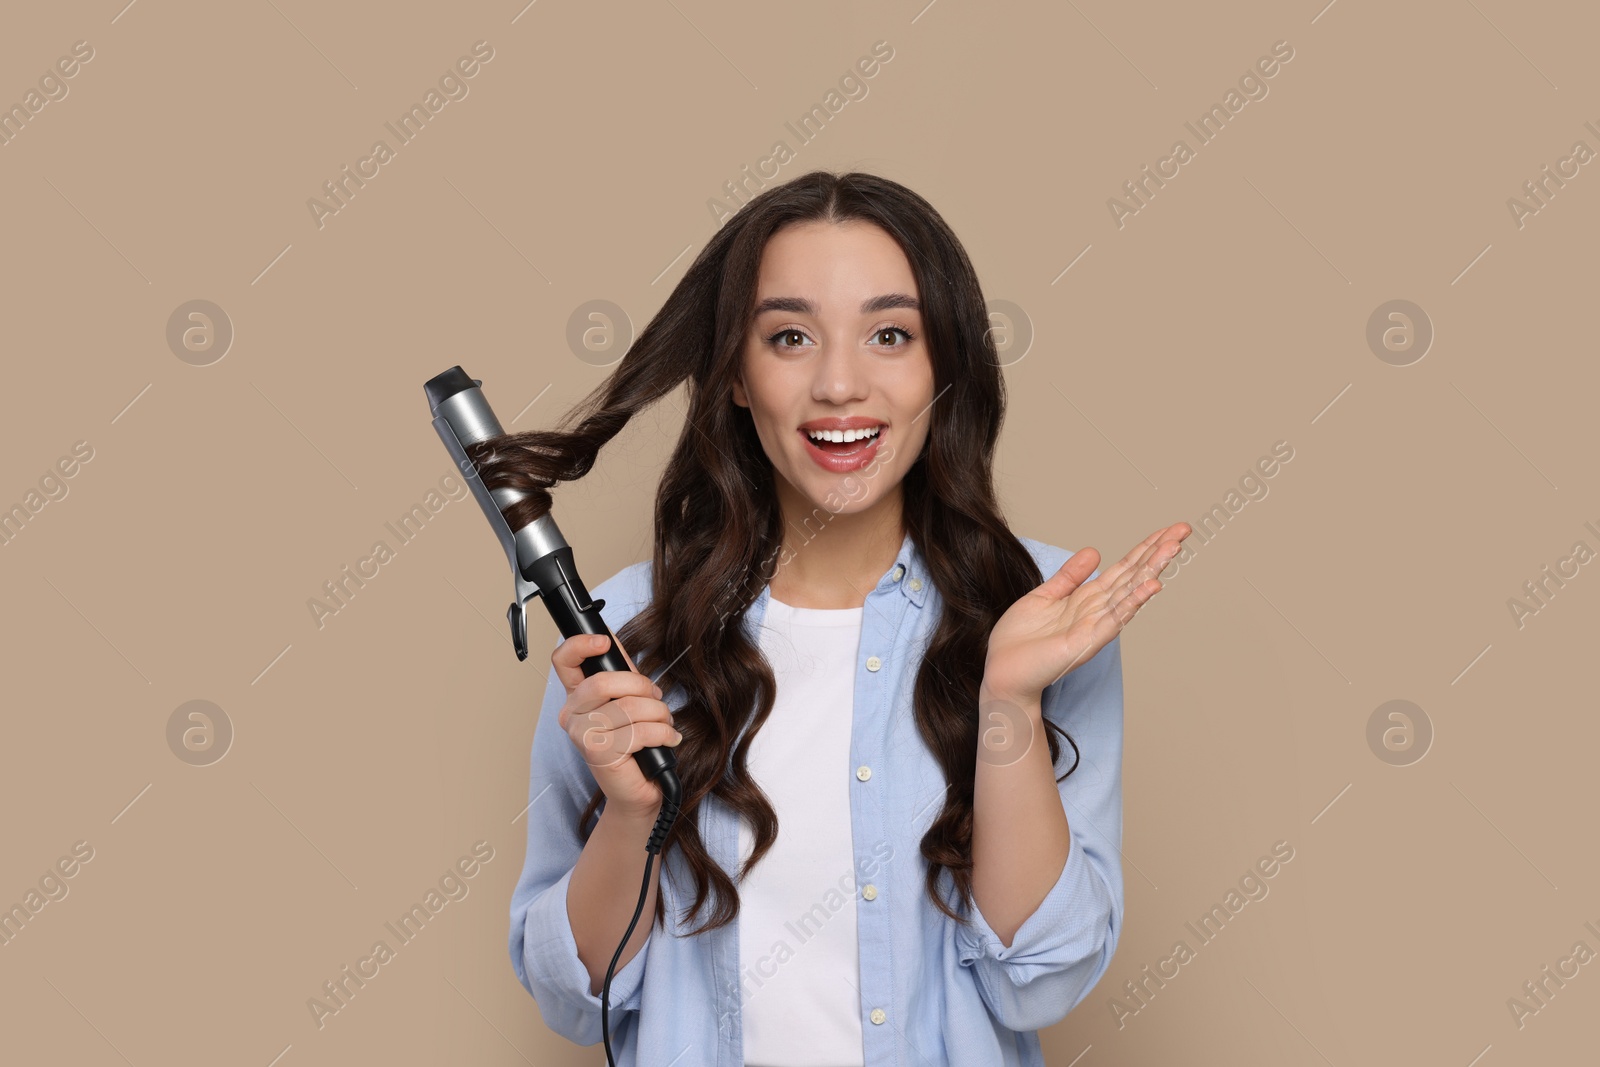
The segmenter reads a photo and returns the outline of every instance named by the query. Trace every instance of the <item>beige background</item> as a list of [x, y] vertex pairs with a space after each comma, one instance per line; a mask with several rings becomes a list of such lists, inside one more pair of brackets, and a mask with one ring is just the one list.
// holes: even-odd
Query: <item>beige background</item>
[[[604, 1057], [547, 1032], [506, 957], [507, 905], [524, 853], [527, 757], [548, 656], [517, 662], [505, 632], [507, 564], [472, 501], [450, 502], [410, 545], [385, 531], [450, 470], [423, 403], [422, 381], [461, 362], [515, 429], [549, 425], [608, 372], [567, 347], [568, 318], [588, 300], [612, 300], [642, 327], [717, 225], [707, 203], [783, 139], [795, 153], [779, 180], [816, 168], [873, 170], [928, 196], [967, 244], [989, 297], [1021, 307], [1034, 341], [1006, 367], [1011, 402], [1000, 460], [1005, 506], [1018, 533], [1115, 557], [1159, 524], [1201, 520], [1279, 440], [1295, 455], [1168, 583], [1126, 638], [1125, 933], [1106, 979], [1043, 1041], [1053, 1064], [1546, 1064], [1592, 1055], [1600, 966], [1590, 963], [1520, 1028], [1506, 1002], [1600, 927], [1600, 864], [1592, 844], [1597, 568], [1587, 565], [1519, 628], [1506, 602], [1600, 527], [1594, 456], [1594, 244], [1600, 182], [1591, 163], [1519, 228], [1506, 202], [1600, 126], [1592, 8], [1485, 0], [1407, 4], [983, 5], [960, 1], [755, 7], [711, 2], [348, 5], [107, 1], [11, 6], [0, 39], [0, 102], [17, 102], [81, 39], [95, 55], [0, 153], [6, 377], [0, 505], [19, 503], [79, 440], [94, 453], [0, 553], [7, 654], [0, 902], [18, 901], [79, 840], [95, 854], [0, 956], [5, 1060], [83, 1064], [595, 1064]], [[682, 416], [666, 404], [628, 428], [586, 482], [558, 491], [558, 516], [591, 585], [649, 553], [651, 493]], [[305, 1004], [479, 839], [496, 850], [470, 889], [320, 1031]], [[480, 39], [495, 50], [467, 88], [319, 229], [306, 205]], [[1296, 850], [1269, 888], [1120, 1028], [1110, 1000], [1179, 939], [1278, 840]], [[236, 731], [225, 759], [192, 767], [168, 748], [167, 721], [191, 699], [219, 705]], [[1397, 298], [1420, 305], [1436, 334], [1424, 358], [1396, 367], [1368, 347], [1368, 318]], [[235, 335], [223, 359], [196, 367], [168, 347], [168, 317], [196, 298], [223, 308]], [[1414, 701], [1434, 733], [1425, 759], [1396, 767], [1368, 744], [1368, 720], [1391, 699]], [[1210, 145], [1185, 130], [1280, 40], [1295, 54]], [[809, 145], [786, 130], [882, 39], [895, 54]], [[1181, 137], [1196, 156], [1120, 229], [1106, 203]], [[396, 556], [320, 629], [306, 603], [382, 538]], [[535, 612], [534, 649], [551, 647], [555, 628]]]

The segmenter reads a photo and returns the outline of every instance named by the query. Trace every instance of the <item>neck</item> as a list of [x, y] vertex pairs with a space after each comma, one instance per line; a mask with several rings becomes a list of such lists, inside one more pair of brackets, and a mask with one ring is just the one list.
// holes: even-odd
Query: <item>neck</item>
[[779, 507], [784, 517], [784, 540], [777, 569], [770, 583], [771, 595], [790, 606], [828, 609], [861, 607], [870, 590], [894, 562], [904, 538], [901, 486], [895, 486], [892, 492], [862, 512], [834, 514], [807, 501], [788, 484], [779, 485]]

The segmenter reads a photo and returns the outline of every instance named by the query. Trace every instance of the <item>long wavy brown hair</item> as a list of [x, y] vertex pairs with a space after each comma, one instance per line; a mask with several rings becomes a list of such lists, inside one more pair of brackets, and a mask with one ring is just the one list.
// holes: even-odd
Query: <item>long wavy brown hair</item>
[[[507, 512], [513, 530], [550, 512], [550, 487], [588, 475], [599, 453], [633, 417], [686, 382], [690, 410], [655, 496], [652, 600], [617, 632], [641, 671], [651, 676], [671, 665], [657, 683], [684, 696], [673, 722], [684, 738], [675, 750], [683, 793], [681, 812], [665, 842], [663, 857], [677, 847], [694, 881], [693, 919], [716, 888], [717, 903], [701, 933], [732, 921], [738, 913], [738, 888], [703, 845], [695, 817], [702, 798], [713, 793], [753, 828], [753, 852], [739, 872], [740, 880], [772, 846], [779, 828], [775, 811], [746, 768], [749, 745], [773, 707], [777, 683], [768, 661], [737, 624], [772, 575], [767, 565], [781, 550], [783, 525], [771, 466], [747, 410], [730, 396], [752, 326], [759, 264], [768, 239], [791, 223], [860, 220], [879, 226], [898, 242], [914, 273], [936, 383], [928, 440], [902, 482], [902, 523], [924, 558], [944, 607], [916, 677], [913, 699], [916, 727], [950, 784], [943, 808], [920, 841], [929, 896], [945, 915], [965, 923], [939, 893], [939, 872], [948, 870], [963, 904], [970, 909], [974, 781], [979, 729], [978, 691], [990, 632], [1005, 609], [1044, 580], [1037, 565], [1002, 517], [992, 482], [992, 458], [1003, 417], [1004, 387], [981, 287], [962, 245], [932, 205], [905, 186], [871, 173], [814, 171], [762, 192], [723, 223], [608, 378], [550, 429], [506, 434], [469, 448], [488, 489], [513, 488], [527, 495]], [[585, 842], [605, 798], [598, 786], [578, 821]], [[1078, 748], [1057, 724], [1045, 720], [1052, 765], [1061, 754], [1053, 729]], [[654, 919], [665, 920], [660, 893]]]

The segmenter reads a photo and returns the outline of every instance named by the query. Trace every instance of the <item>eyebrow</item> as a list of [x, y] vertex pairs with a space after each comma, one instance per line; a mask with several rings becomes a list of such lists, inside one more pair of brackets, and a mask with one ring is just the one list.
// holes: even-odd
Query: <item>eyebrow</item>
[[[759, 302], [753, 313], [758, 316], [767, 311], [782, 311], [817, 316], [818, 309], [815, 303], [804, 297], [768, 297]], [[893, 308], [903, 308], [920, 312], [920, 303], [915, 297], [902, 293], [890, 293], [870, 298], [861, 305], [861, 314], [865, 315]]]

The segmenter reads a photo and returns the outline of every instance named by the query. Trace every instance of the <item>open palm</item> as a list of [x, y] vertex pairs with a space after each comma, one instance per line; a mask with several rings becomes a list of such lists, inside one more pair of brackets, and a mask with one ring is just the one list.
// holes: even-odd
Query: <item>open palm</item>
[[996, 623], [989, 637], [983, 687], [989, 695], [1025, 705], [1037, 702], [1044, 689], [1087, 660], [1112, 640], [1143, 604], [1163, 587], [1156, 576], [1180, 550], [1182, 541], [1193, 531], [1189, 524], [1181, 522], [1155, 532], [1092, 580], [1087, 580], [1101, 560], [1096, 549], [1086, 548], [1073, 554], [1057, 572], [1013, 604]]

